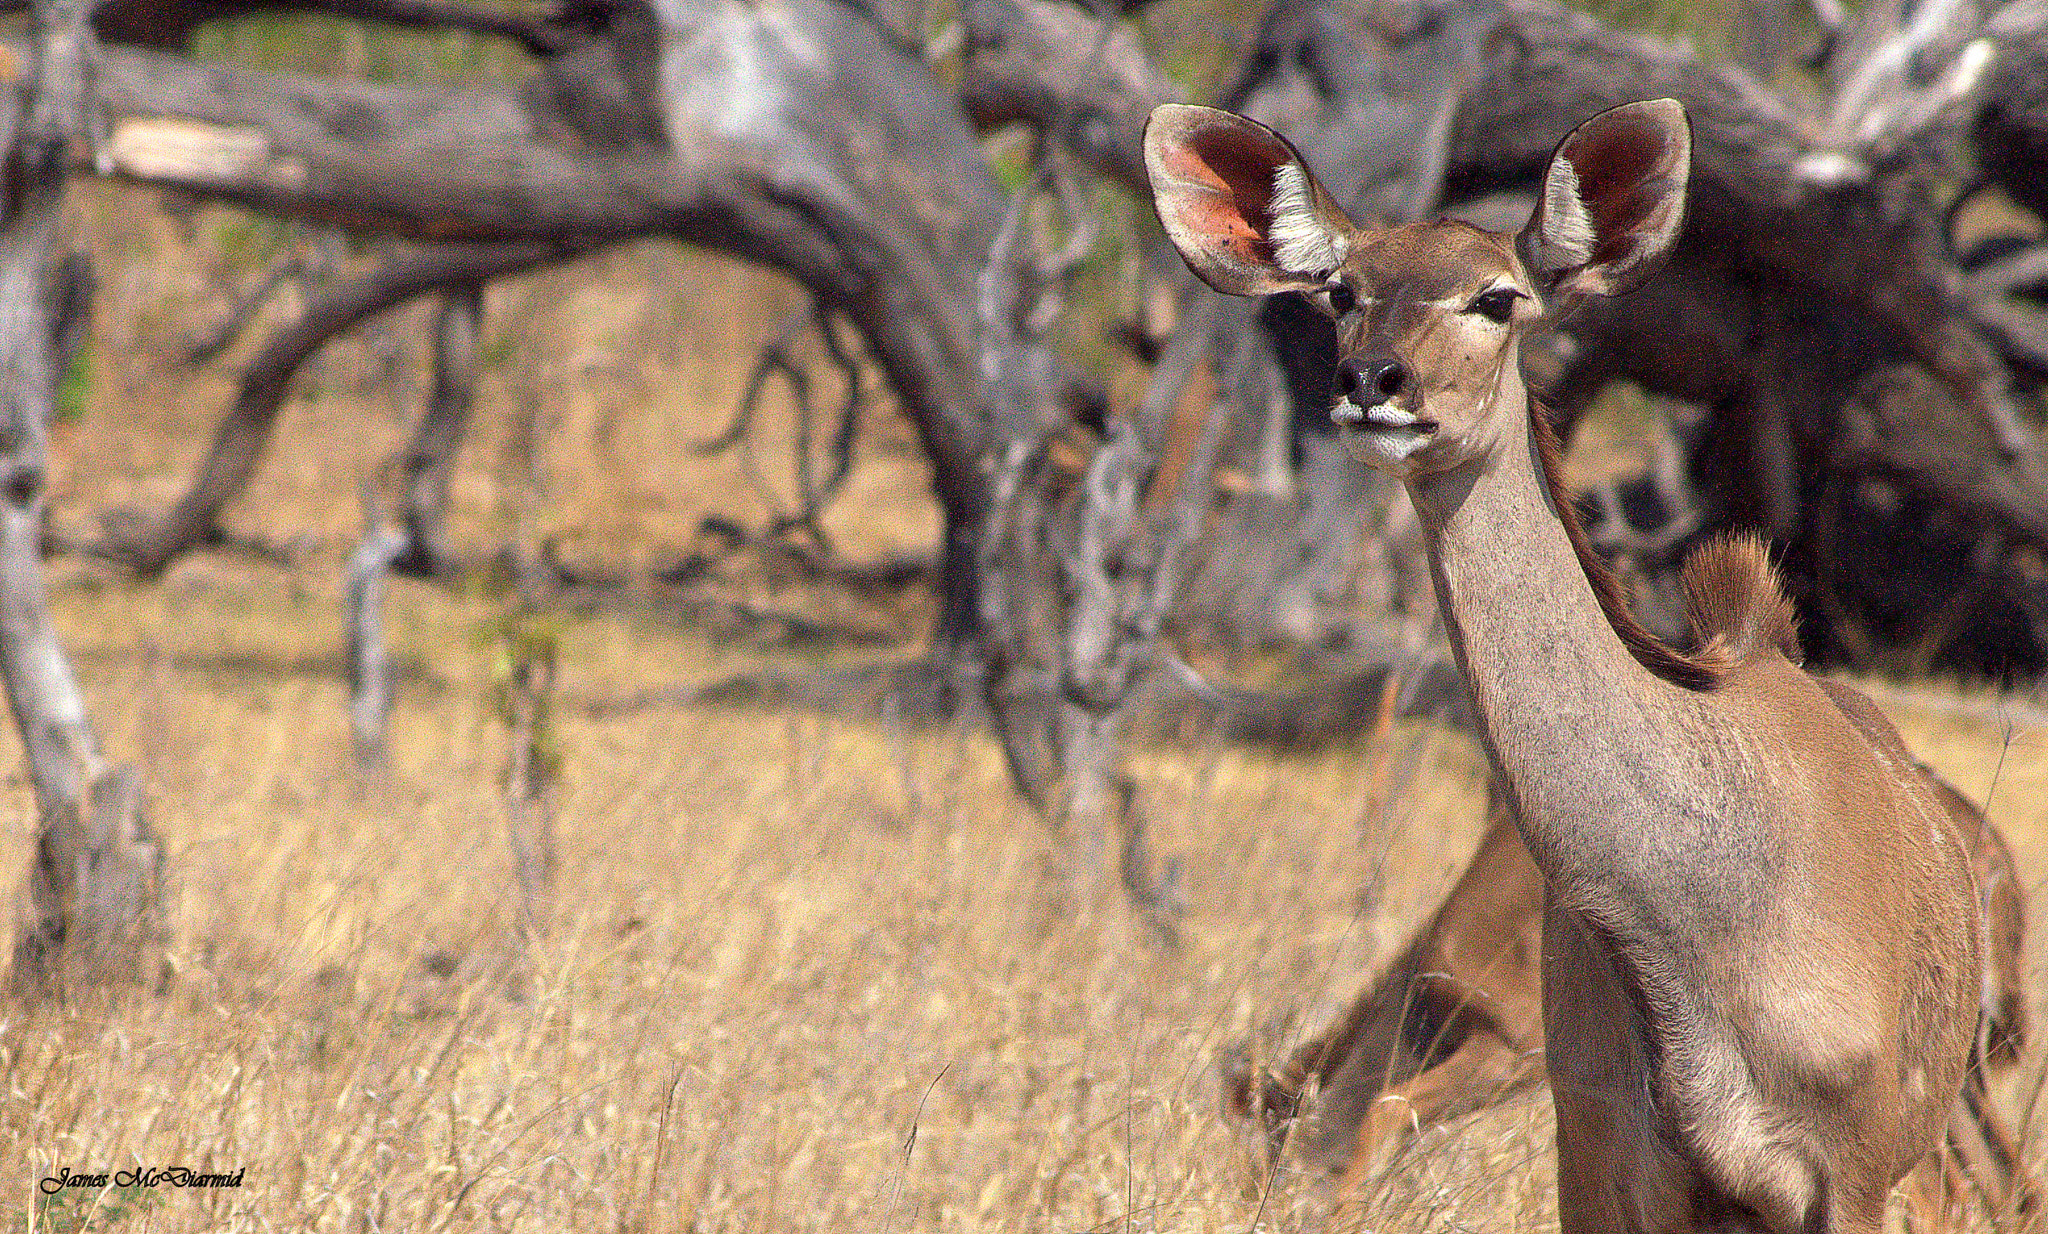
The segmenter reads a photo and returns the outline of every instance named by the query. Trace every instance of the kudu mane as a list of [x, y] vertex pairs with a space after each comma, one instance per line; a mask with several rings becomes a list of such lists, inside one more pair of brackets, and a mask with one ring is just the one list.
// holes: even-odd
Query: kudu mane
[[1763, 540], [1748, 533], [1730, 533], [1712, 538], [1689, 553], [1681, 571], [1694, 646], [1687, 651], [1672, 647], [1642, 625], [1629, 608], [1625, 587], [1605, 560], [1593, 548], [1562, 477], [1561, 447], [1543, 409], [1532, 398], [1529, 403], [1530, 426], [1550, 503], [1563, 524], [1573, 550], [1611, 627], [1638, 662], [1658, 677], [1693, 691], [1713, 691], [1732, 669], [1771, 649], [1797, 664], [1801, 658], [1794, 607], [1784, 592]]

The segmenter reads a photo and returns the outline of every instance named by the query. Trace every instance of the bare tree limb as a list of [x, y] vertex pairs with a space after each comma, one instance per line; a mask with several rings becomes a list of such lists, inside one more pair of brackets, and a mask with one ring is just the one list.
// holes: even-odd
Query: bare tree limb
[[399, 459], [400, 498], [397, 509], [407, 542], [392, 567], [408, 574], [432, 576], [444, 572], [450, 561], [445, 529], [449, 479], [455, 457], [466, 434], [478, 379], [483, 284], [480, 280], [455, 285], [442, 294], [430, 336], [432, 380], [428, 403]]
[[272, 262], [261, 279], [232, 303], [215, 326], [202, 335], [195, 337], [185, 350], [185, 359], [192, 364], [206, 364], [216, 359], [230, 347], [279, 287], [288, 281], [306, 279], [314, 275], [314, 267], [302, 252], [293, 251]]
[[[771, 538], [796, 529], [806, 530], [822, 549], [827, 539], [819, 520], [824, 508], [839, 491], [851, 471], [854, 442], [865, 397], [859, 364], [835, 333], [833, 313], [817, 301], [789, 315], [758, 352], [730, 421], [716, 436], [691, 446], [692, 453], [709, 456], [741, 444], [750, 432], [770, 377], [781, 376], [795, 405], [793, 468], [798, 503], [795, 511], [776, 512], [766, 532]], [[807, 329], [815, 333], [821, 349], [842, 378], [844, 391], [829, 437], [830, 460], [822, 477], [815, 462], [817, 410], [812, 399], [812, 375], [792, 346]], [[779, 504], [771, 487], [748, 457], [748, 477], [772, 508]]]
[[1894, 474], [1925, 490], [1941, 493], [1957, 506], [1994, 519], [2039, 545], [2048, 545], [2048, 438], [2037, 437], [2016, 457], [2000, 467], [1983, 467], [1984, 451], [1992, 447], [1983, 430], [1942, 386], [1917, 367], [1896, 366], [1873, 373], [1852, 396], [1833, 448], [1844, 463]]
[[[174, 4], [159, 0], [102, 0], [93, 7], [92, 24], [102, 42], [146, 46], [167, 50], [182, 50], [198, 27], [211, 21], [262, 11], [316, 13], [401, 27], [458, 30], [513, 39], [535, 56], [552, 56], [588, 41], [594, 28], [600, 28], [607, 5], [581, 0], [558, 4], [535, 16], [443, 0], [182, 0]], [[6, 0], [0, 11], [14, 11], [28, 7], [22, 0]]]
[[384, 635], [383, 608], [391, 566], [407, 546], [407, 538], [402, 531], [384, 525], [371, 486], [364, 484], [365, 536], [347, 563], [343, 607], [346, 640], [344, 662], [350, 693], [349, 716], [354, 755], [359, 766], [381, 766], [386, 760], [388, 718], [392, 701], [392, 681]]
[[1965, 319], [1930, 211], [1899, 208], [1875, 194], [1862, 179], [1817, 174], [1805, 117], [1737, 74], [1711, 69], [1662, 45], [1614, 32], [1546, 0], [1512, 0], [1505, 36], [1515, 40], [1518, 54], [1496, 57], [1460, 115], [1453, 144], [1452, 176], [1540, 164], [1549, 141], [1572, 120], [1629, 99], [1664, 93], [1685, 102], [1695, 135], [1694, 180], [1689, 202], [1687, 247], [1713, 253], [1716, 264], [1795, 286], [1868, 314], [1891, 330], [1990, 430], [1995, 448], [2009, 456], [2025, 448], [2030, 434], [2013, 406], [2003, 364]]
[[331, 338], [368, 317], [435, 289], [473, 285], [481, 280], [571, 256], [573, 251], [557, 244], [526, 244], [428, 247], [388, 259], [375, 270], [326, 291], [310, 303], [296, 321], [278, 330], [246, 367], [233, 408], [218, 426], [210, 449], [187, 493], [155, 524], [127, 538], [97, 545], [95, 551], [147, 575], [157, 574], [179, 554], [217, 531], [220, 511], [239, 494], [260, 459], [276, 417], [298, 367]]
[[966, 36], [961, 98], [976, 124], [988, 129], [1017, 120], [1057, 126], [1052, 138], [1073, 151], [1088, 166], [1139, 194], [1148, 191], [1141, 146], [1143, 126], [1153, 106], [1184, 97], [1125, 25], [1108, 25], [1079, 7], [1056, 0], [970, 0], [962, 8]]

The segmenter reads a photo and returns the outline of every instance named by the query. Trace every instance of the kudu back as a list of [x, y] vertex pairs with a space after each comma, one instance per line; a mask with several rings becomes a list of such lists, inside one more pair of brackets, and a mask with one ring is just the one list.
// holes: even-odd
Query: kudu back
[[1566, 136], [1545, 170], [1534, 216], [1517, 236], [1448, 221], [1377, 230], [1350, 221], [1278, 134], [1229, 113], [1173, 105], [1153, 112], [1145, 146], [1159, 217], [1189, 266], [1216, 289], [1235, 294], [1304, 293], [1336, 320], [1340, 354], [1332, 415], [1355, 458], [1402, 479], [1424, 531], [1440, 611], [1498, 781], [1544, 883], [1543, 1020], [1558, 1139], [1559, 1214], [1566, 1231], [1876, 1231], [1892, 1187], [1937, 1146], [1961, 1090], [1977, 1027], [1985, 930], [1970, 850], [1932, 786], [1875, 714], [1854, 714], [1793, 662], [1793, 615], [1759, 542], [1711, 541], [1685, 567], [1695, 645], [1681, 651], [1637, 625], [1572, 519], [1556, 477], [1555, 443], [1531, 408], [1518, 363], [1522, 332], [1579, 296], [1625, 293], [1652, 275], [1681, 226], [1691, 138], [1681, 106], [1662, 99], [1605, 111]]

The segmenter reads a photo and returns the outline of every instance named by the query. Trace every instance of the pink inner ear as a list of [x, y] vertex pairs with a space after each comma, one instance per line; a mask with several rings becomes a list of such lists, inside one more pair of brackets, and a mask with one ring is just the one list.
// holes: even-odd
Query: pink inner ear
[[1639, 115], [1616, 116], [1574, 141], [1564, 153], [1577, 175], [1580, 195], [1592, 214], [1600, 246], [1593, 260], [1603, 262], [1622, 255], [1622, 250], [1636, 244], [1630, 232], [1666, 199], [1665, 180], [1670, 176], [1673, 153], [1665, 127]]
[[1167, 145], [1160, 152], [1165, 169], [1178, 179], [1198, 184], [1217, 193], [1227, 193], [1227, 187], [1222, 178], [1201, 155], [1192, 143]]
[[1258, 236], [1241, 208], [1224, 177], [1191, 145], [1168, 148], [1163, 157], [1165, 169], [1178, 179], [1199, 187], [1200, 191], [1181, 200], [1180, 211], [1186, 225], [1212, 243], [1240, 250]]
[[1190, 203], [1185, 212], [1189, 223], [1214, 243], [1228, 246], [1242, 257], [1249, 255], [1252, 246], [1257, 244], [1260, 238], [1227, 196], [1220, 195]]
[[1227, 245], [1243, 257], [1260, 261], [1268, 257], [1266, 235], [1270, 227], [1269, 208], [1277, 167], [1290, 160], [1289, 152], [1257, 134], [1232, 127], [1210, 126], [1198, 129], [1165, 153], [1165, 168], [1174, 175], [1209, 191], [1185, 206], [1189, 222], [1215, 241]]

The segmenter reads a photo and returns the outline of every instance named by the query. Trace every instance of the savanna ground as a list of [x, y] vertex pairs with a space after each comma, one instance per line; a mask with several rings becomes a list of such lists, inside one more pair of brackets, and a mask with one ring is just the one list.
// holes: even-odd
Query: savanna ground
[[[228, 550], [196, 553], [149, 585], [75, 557], [50, 561], [54, 606], [109, 752], [140, 764], [172, 867], [171, 980], [161, 997], [0, 1012], [0, 1221], [7, 1229], [292, 1230], [1307, 1230], [1323, 1225], [1327, 1197], [1291, 1171], [1269, 1177], [1218, 1109], [1217, 1057], [1246, 1038], [1270, 1055], [1353, 990], [1442, 890], [1478, 835], [1484, 759], [1466, 736], [1428, 725], [1397, 725], [1380, 749], [1359, 743], [1291, 753], [1198, 740], [1140, 750], [1136, 763], [1159, 846], [1181, 869], [1184, 945], [1167, 951], [1074, 873], [1070, 847], [1017, 802], [985, 732], [814, 712], [598, 704], [759, 666], [801, 670], [914, 653], [929, 616], [919, 598], [856, 602], [735, 559], [699, 594], [629, 587], [563, 609], [557, 726], [559, 867], [533, 933], [524, 932], [500, 788], [510, 737], [493, 697], [503, 595], [396, 582], [386, 612], [402, 672], [385, 773], [352, 766], [339, 652], [341, 565], [360, 528], [359, 483], [385, 470], [421, 403], [423, 313], [415, 308], [334, 348], [305, 376], [233, 527], [295, 547], [287, 565]], [[687, 447], [724, 423], [754, 343], [801, 300], [773, 279], [701, 254], [650, 244], [492, 289], [477, 419], [453, 486], [452, 532], [466, 555], [551, 539], [565, 561], [638, 579], [689, 551], [705, 514], [765, 520], [754, 476], [787, 477], [786, 433], [764, 433], [754, 456], [695, 457]], [[106, 511], [159, 508], [178, 492], [229, 395], [232, 360], [196, 370], [173, 356], [286, 230], [101, 188], [83, 196], [104, 282], [79, 407], [55, 441], [56, 527], [82, 534]], [[1553, 1229], [1546, 1102], [1539, 1094], [1433, 1134], [1395, 1163], [1361, 1216], [1372, 1229], [1521, 1231]], [[1981, 803], [2012, 840], [2031, 889], [2048, 873], [2048, 728], [1985, 692], [1919, 682], [1884, 697], [1915, 751]], [[925, 548], [938, 529], [908, 429], [877, 413], [827, 529], [856, 560]], [[35, 1198], [43, 1176], [180, 1165], [244, 1175], [235, 1190], [72, 1189], [52, 1206]], [[10, 731], [0, 742], [0, 873], [17, 880], [29, 861], [31, 802]], [[2016, 1112], [2040, 1089], [2037, 1049], [2007, 1093]], [[792, 643], [786, 625], [745, 614], [797, 613], [826, 634]], [[1367, 793], [1375, 759], [1397, 769], [1386, 801]]]

